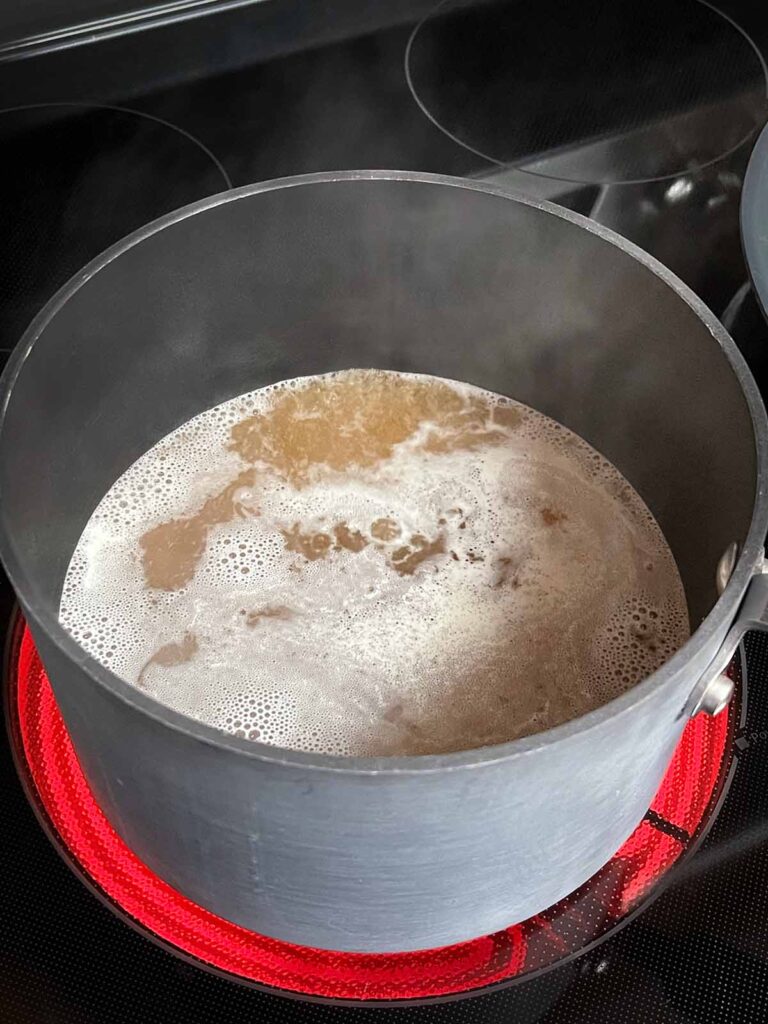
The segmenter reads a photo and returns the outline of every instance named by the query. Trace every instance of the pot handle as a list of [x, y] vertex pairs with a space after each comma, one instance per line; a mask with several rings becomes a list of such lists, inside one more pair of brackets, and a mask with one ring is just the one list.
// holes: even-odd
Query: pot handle
[[[692, 717], [702, 711], [711, 715], [719, 713], [729, 702], [734, 690], [734, 682], [725, 673], [739, 645], [747, 633], [752, 630], [768, 631], [768, 561], [763, 554], [749, 583], [742, 603], [720, 649], [692, 693], [684, 709], [684, 713]], [[721, 592], [727, 582], [732, 564], [727, 570], [722, 567], [730, 552], [726, 552], [718, 568], [718, 586]], [[735, 563], [735, 551], [732, 558]]]

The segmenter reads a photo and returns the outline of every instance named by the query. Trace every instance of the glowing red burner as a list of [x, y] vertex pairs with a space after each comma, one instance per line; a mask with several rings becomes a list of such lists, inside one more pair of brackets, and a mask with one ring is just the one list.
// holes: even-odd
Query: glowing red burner
[[19, 645], [16, 674], [16, 702], [23, 754], [41, 806], [70, 857], [106, 896], [141, 926], [180, 951], [233, 976], [296, 993], [350, 1000], [393, 1000], [432, 997], [468, 991], [517, 978], [552, 965], [605, 935], [648, 894], [654, 882], [681, 856], [712, 805], [723, 770], [729, 732], [728, 713], [712, 718], [701, 715], [689, 723], [649, 814], [609, 863], [578, 891], [540, 915], [492, 935], [449, 947], [397, 954], [350, 954], [300, 947], [261, 936], [222, 919], [196, 905], [155, 876], [119, 838], [98, 807], [82, 773], [29, 632], [25, 629]]

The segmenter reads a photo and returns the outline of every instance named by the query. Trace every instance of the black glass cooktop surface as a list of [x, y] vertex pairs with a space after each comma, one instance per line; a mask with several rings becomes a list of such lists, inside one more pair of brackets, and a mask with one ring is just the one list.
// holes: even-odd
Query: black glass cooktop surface
[[[749, 289], [738, 238], [738, 197], [753, 134], [716, 156], [688, 130], [682, 163], [641, 183], [617, 183], [602, 172], [637, 152], [637, 130], [648, 145], [663, 137], [665, 160], [680, 124], [701, 124], [696, 105], [739, 112], [739, 128], [763, 123], [764, 86], [759, 55], [768, 43], [768, 15], [757, 6], [732, 3], [724, 10], [750, 37], [750, 67], [721, 69], [721, 89], [678, 90], [675, 96], [644, 89], [642, 117], [632, 108], [632, 81], [613, 83], [625, 106], [615, 112], [594, 101], [595, 119], [564, 123], [559, 137], [545, 105], [562, 110], [559, 91], [537, 96], [536, 118], [551, 133], [508, 161], [502, 149], [485, 156], [445, 132], [417, 102], [405, 68], [409, 41], [435, 7], [433, 3], [353, 4], [340, 2], [311, 5], [270, 0], [181, 23], [6, 62], [0, 52], [0, 82], [9, 108], [1, 111], [0, 358], [4, 361], [38, 307], [88, 259], [136, 227], [175, 207], [245, 182], [325, 169], [387, 167], [480, 177], [563, 203], [620, 231], [665, 261], [699, 292], [730, 329], [768, 393], [768, 332]], [[747, 641], [737, 708], [732, 714], [712, 805], [690, 831], [658, 815], [650, 825], [686, 851], [658, 876], [641, 907], [598, 941], [494, 991], [478, 991], [466, 998], [365, 1007], [334, 1000], [311, 1002], [243, 984], [154, 939], [78, 874], [42, 828], [29, 779], [13, 765], [12, 746], [19, 754], [10, 667], [4, 676], [12, 739], [0, 744], [0, 798], [3, 832], [0, 872], [0, 1020], [23, 1024], [132, 1024], [265, 1021], [526, 1022], [553, 1024], [701, 1024], [763, 1020], [768, 994], [768, 642], [753, 634]], [[654, 70], [653, 60], [680, 59], [695, 84], [717, 38], [702, 30], [658, 51], [644, 43], [646, 83], [673, 80], [668, 65]], [[474, 58], [470, 76], [432, 99], [460, 98], [472, 111], [483, 63]], [[569, 64], [582, 92], [581, 110], [600, 87], [582, 64]], [[0, 614], [10, 636], [13, 595], [6, 582], [0, 586]], [[431, 60], [460, 52], [455, 36]], [[547, 75], [538, 67], [537, 89], [546, 91]], [[548, 33], [558, 23], [548, 4]], [[484, 140], [497, 128], [486, 120]]]

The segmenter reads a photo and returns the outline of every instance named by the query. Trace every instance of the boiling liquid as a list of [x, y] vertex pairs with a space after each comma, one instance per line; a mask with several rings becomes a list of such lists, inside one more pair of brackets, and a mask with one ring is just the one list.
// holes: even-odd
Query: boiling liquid
[[177, 711], [245, 738], [294, 749], [351, 755], [396, 755], [446, 752], [497, 743], [549, 728], [595, 708], [631, 687], [665, 661], [689, 635], [685, 598], [675, 562], [650, 511], [614, 466], [568, 429], [526, 406], [468, 385], [427, 376], [356, 370], [289, 381], [252, 392], [201, 413], [158, 442], [115, 482], [91, 516], [72, 557], [63, 589], [59, 619], [84, 648], [112, 671]]

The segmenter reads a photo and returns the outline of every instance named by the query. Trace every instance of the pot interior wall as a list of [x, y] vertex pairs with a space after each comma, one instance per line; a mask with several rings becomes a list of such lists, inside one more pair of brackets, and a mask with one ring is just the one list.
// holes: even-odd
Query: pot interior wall
[[682, 572], [694, 628], [715, 601], [714, 566], [729, 543], [746, 536], [755, 494], [754, 440], [748, 409], [728, 360], [702, 321], [671, 287], [621, 249], [567, 220], [508, 198], [427, 181], [349, 180], [313, 183], [252, 194], [211, 207], [148, 236], [89, 277], [44, 327], [13, 388], [0, 440], [1, 515], [30, 579], [26, 600], [55, 612], [68, 559], [91, 510], [117, 476], [161, 436], [205, 407], [245, 391], [284, 378], [358, 366], [426, 372], [470, 382], [512, 396], [554, 417], [587, 439], [621, 469], [658, 518]]

